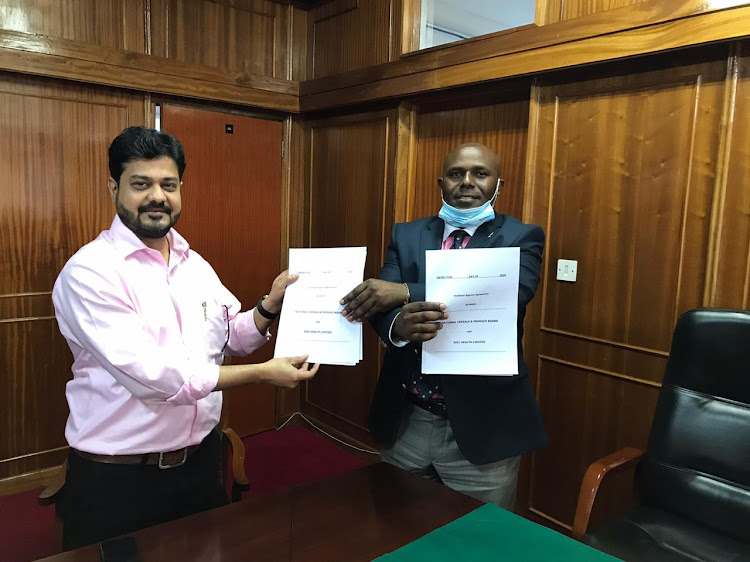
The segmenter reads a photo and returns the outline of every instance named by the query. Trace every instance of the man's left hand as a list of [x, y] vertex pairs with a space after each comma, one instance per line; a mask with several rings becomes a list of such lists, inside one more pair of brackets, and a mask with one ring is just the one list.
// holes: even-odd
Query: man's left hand
[[339, 302], [345, 307], [341, 314], [346, 316], [348, 321], [358, 321], [364, 318], [368, 318], [377, 313], [389, 311], [404, 304], [408, 295], [406, 285], [372, 278], [358, 285]]
[[283, 270], [275, 279], [272, 284], [272, 286], [267, 298], [263, 302], [263, 308], [273, 314], [278, 314], [281, 310], [283, 300], [287, 286], [297, 280], [299, 276], [298, 274], [288, 274], [288, 270]]

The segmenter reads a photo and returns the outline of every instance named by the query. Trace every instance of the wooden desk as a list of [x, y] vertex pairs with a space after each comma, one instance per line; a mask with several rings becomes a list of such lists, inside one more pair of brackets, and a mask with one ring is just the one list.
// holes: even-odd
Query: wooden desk
[[[379, 463], [280, 493], [241, 502], [133, 533], [144, 561], [252, 561], [257, 562], [296, 561], [353, 562], [370, 560], [400, 547], [460, 517], [482, 505], [479, 501], [386, 464]], [[99, 562], [99, 548], [98, 544], [44, 559], [48, 562]]]

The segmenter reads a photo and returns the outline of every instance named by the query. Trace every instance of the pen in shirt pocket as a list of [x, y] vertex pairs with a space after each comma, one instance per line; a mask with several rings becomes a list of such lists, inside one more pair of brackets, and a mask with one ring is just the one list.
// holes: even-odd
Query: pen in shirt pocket
[[202, 304], [203, 309], [204, 321], [207, 321], [207, 303], [204, 301]]

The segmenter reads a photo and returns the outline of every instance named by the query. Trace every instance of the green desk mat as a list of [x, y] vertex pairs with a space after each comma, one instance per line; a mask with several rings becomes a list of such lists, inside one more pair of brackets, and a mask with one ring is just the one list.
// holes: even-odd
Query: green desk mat
[[487, 504], [395, 551], [381, 556], [376, 560], [384, 562], [462, 562], [507, 560], [512, 561], [549, 561], [602, 562], [619, 560], [561, 534], [502, 509], [492, 504]]

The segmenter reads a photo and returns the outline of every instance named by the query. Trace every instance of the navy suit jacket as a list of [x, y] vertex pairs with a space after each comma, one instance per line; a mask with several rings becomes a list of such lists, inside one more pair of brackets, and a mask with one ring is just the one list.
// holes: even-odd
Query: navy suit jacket
[[[533, 298], [539, 282], [545, 232], [538, 226], [525, 224], [509, 216], [496, 213], [494, 220], [480, 225], [466, 248], [499, 247], [520, 247], [520, 263], [518, 315], [518, 342], [519, 374], [511, 377], [456, 375], [440, 375], [442, 388], [452, 429], [459, 449], [472, 464], [485, 464], [521, 454], [546, 444], [547, 438], [534, 394], [528, 376], [528, 368], [523, 359], [522, 340], [526, 306]], [[388, 447], [398, 436], [406, 403], [405, 396], [412, 374], [421, 367], [421, 343], [411, 343], [399, 348], [391, 343], [389, 332], [392, 322], [400, 311], [400, 307], [389, 312], [375, 315], [371, 323], [388, 349], [371, 405], [369, 425], [375, 439]], [[384, 280], [408, 285], [412, 302], [425, 301], [425, 250], [441, 249], [444, 221], [437, 216], [394, 225], [390, 243], [380, 277]]]

